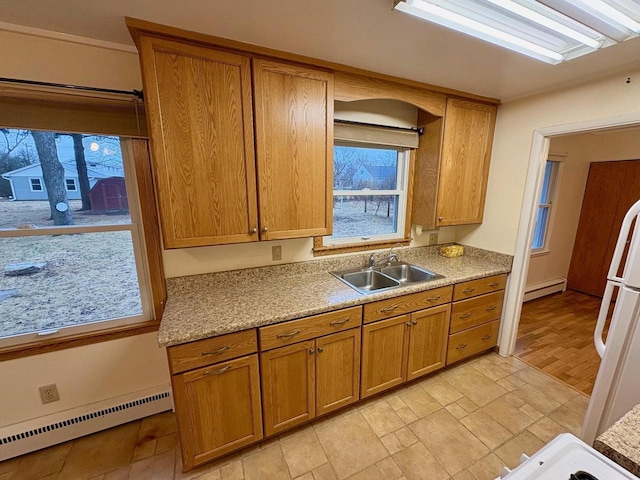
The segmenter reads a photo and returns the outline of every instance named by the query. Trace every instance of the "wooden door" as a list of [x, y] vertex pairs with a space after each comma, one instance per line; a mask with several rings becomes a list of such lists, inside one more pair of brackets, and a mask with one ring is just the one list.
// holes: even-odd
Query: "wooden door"
[[146, 103], [153, 155], [153, 167], [165, 248], [175, 248], [257, 241], [257, 209], [253, 134], [250, 62], [247, 57], [162, 39], [142, 36], [140, 40], [140, 52]]
[[411, 314], [411, 322], [408, 355], [407, 381], [427, 374], [445, 366], [446, 361], [451, 305], [447, 304]]
[[180, 443], [184, 468], [189, 469], [259, 440], [263, 437], [260, 403], [260, 387], [257, 355], [251, 355], [234, 360], [213, 365], [173, 376], [173, 390], [180, 435]]
[[362, 365], [361, 388], [361, 398], [365, 398], [400, 384], [406, 381], [407, 359], [407, 347], [410, 324], [410, 315], [404, 315], [386, 320], [375, 322], [362, 327]]
[[352, 329], [316, 339], [316, 414], [319, 416], [355, 402], [359, 399], [360, 371], [360, 343], [361, 329]]
[[315, 342], [311, 340], [265, 352], [260, 354], [261, 366], [262, 390], [265, 434], [269, 435], [283, 431], [314, 418], [315, 414]]
[[448, 98], [445, 118], [436, 213], [436, 226], [441, 226], [482, 223], [496, 115], [497, 110], [495, 106]]
[[261, 239], [267, 240], [328, 235], [332, 233], [333, 153], [333, 73], [302, 67], [255, 59], [253, 65], [255, 100], [255, 121]]
[[628, 210], [640, 197], [640, 160], [633, 161], [599, 162], [591, 164], [577, 230], [568, 276], [568, 288], [599, 297], [603, 296], [608, 271], [624, 216]]

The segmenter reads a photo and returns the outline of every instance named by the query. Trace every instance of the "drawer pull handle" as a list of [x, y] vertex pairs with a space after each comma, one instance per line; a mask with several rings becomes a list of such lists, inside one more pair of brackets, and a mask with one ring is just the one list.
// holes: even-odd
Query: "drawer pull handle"
[[499, 286], [499, 282], [491, 282], [493, 283], [489, 283], [488, 286], [491, 287], [495, 287]]
[[222, 353], [225, 351], [229, 350], [231, 347], [230, 345], [226, 345], [222, 347], [210, 352], [208, 351], [204, 351], [200, 354], [203, 356], [210, 355], [214, 355]]
[[381, 309], [380, 311], [384, 313], [388, 313], [393, 311], [399, 307], [399, 305], [393, 305], [395, 306], [386, 307]]
[[428, 298], [427, 301], [432, 302], [438, 301], [441, 297], [440, 295], [437, 296]]
[[474, 312], [467, 312], [469, 313], [460, 314], [459, 317], [461, 319], [465, 319], [470, 317], [473, 313]]
[[475, 290], [475, 288], [468, 288], [463, 290], [463, 293], [468, 294], [473, 293]]
[[347, 323], [351, 320], [350, 318], [346, 318], [342, 320], [335, 320], [330, 322], [330, 326], [338, 326], [343, 325]]
[[277, 338], [290, 338], [300, 333], [300, 330], [296, 330], [286, 333], [282, 333], [277, 335]]
[[497, 306], [495, 305], [489, 307], [488, 308], [487, 306], [486, 311], [492, 311], [497, 309]]
[[[212, 373], [215, 374], [221, 374], [231, 369], [232, 367], [232, 365], [228, 365]], [[212, 372], [208, 370], [204, 372], [204, 375], [210, 375]]]
[[462, 350], [467, 347], [467, 344], [459, 344], [459, 345], [455, 347], [458, 350]]
[[491, 339], [493, 335], [491, 334], [489, 334], [482, 337], [483, 342], [484, 341]]

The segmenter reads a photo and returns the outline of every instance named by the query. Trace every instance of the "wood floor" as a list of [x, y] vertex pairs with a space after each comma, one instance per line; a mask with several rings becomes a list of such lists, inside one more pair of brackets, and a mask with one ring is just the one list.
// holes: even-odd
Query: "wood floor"
[[593, 343], [593, 334], [600, 304], [599, 298], [569, 290], [563, 293], [559, 293], [524, 303], [518, 333], [515, 356], [525, 362], [549, 374], [588, 395], [592, 392], [600, 361]]

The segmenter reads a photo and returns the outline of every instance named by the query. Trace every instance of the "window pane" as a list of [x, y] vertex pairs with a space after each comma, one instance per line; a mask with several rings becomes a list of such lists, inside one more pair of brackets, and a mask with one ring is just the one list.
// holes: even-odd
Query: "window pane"
[[397, 232], [399, 195], [389, 196], [376, 195], [354, 196], [341, 195], [343, 196], [334, 196], [333, 213], [333, 235], [325, 238], [325, 243], [330, 243], [331, 239], [355, 237], [360, 238], [393, 233]]
[[546, 234], [549, 212], [549, 207], [539, 207], [535, 230], [534, 235], [532, 249], [539, 249], [544, 247], [544, 242]]
[[[142, 309], [131, 232], [121, 231], [66, 235], [44, 236], [32, 236], [13, 238], [0, 238], [0, 264], [5, 270], [0, 277], [0, 337], [4, 337], [142, 314]], [[17, 276], [11, 276], [6, 273], [16, 268], [29, 268], [34, 273]]]
[[[39, 227], [53, 226], [52, 214], [43, 165], [46, 171], [56, 171], [55, 175], [47, 175], [48, 181], [59, 191], [65, 192], [72, 224], [78, 225], [130, 223], [128, 200], [125, 182], [120, 139], [116, 137], [46, 132], [46, 138], [41, 138], [37, 143], [32, 130], [3, 129], [0, 138], [0, 214], [0, 228], [15, 228], [35, 225]], [[57, 196], [55, 202], [60, 204], [64, 197]], [[39, 152], [43, 152], [44, 158], [40, 158]]]
[[334, 190], [360, 190], [364, 189], [377, 190], [398, 190], [398, 151], [394, 149], [384, 149], [343, 146], [334, 146]]
[[549, 201], [550, 191], [550, 187], [553, 169], [553, 162], [547, 161], [544, 176], [542, 189], [540, 201], [540, 204], [545, 204], [550, 203]]

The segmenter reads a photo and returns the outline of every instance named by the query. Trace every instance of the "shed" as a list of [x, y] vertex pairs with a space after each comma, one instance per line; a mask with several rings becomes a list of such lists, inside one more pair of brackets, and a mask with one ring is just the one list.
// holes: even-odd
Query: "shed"
[[125, 180], [123, 177], [110, 177], [108, 178], [99, 179], [91, 189], [89, 195], [92, 209], [91, 213], [124, 212], [128, 212], [129, 208]]

